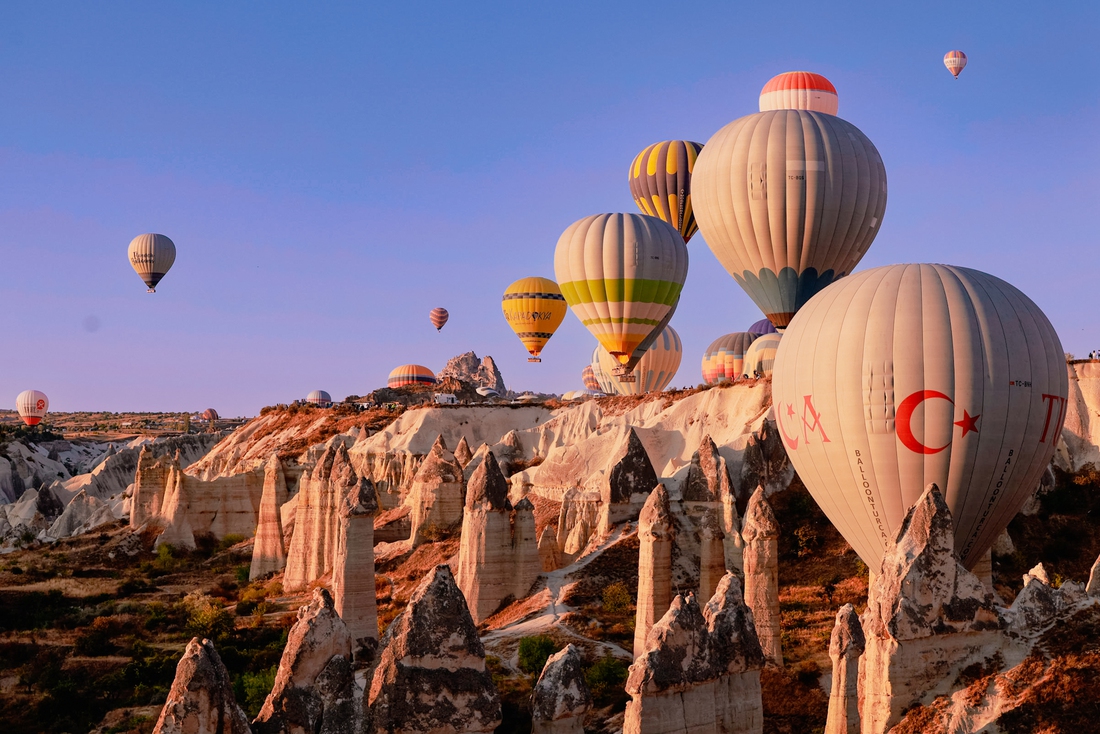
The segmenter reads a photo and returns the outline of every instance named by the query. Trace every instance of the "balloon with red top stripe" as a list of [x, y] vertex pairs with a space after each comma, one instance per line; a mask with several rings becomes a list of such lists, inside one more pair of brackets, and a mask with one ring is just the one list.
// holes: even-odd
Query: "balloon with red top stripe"
[[838, 109], [838, 98], [836, 89], [828, 79], [819, 74], [803, 71], [793, 71], [784, 73], [772, 78], [762, 89], [759, 100], [759, 108], [761, 112], [772, 110], [793, 109], [819, 112], [836, 116]]
[[17, 410], [24, 423], [29, 426], [34, 426], [40, 423], [47, 413], [49, 408], [49, 399], [43, 392], [31, 389], [21, 392], [16, 399]]

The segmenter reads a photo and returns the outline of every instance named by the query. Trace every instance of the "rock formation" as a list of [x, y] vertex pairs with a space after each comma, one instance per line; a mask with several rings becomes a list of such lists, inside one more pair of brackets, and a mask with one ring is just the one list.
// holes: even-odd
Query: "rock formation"
[[104, 524], [114, 522], [116, 518], [111, 509], [109, 502], [88, 494], [82, 489], [78, 494], [71, 499], [60, 515], [53, 523], [46, 532], [49, 537], [57, 539], [71, 537], [82, 533]]
[[740, 571], [743, 567], [743, 542], [741, 537], [737, 500], [726, 460], [719, 452], [714, 442], [708, 433], [692, 457], [687, 476], [681, 488], [683, 503], [690, 512], [696, 507], [717, 509], [720, 527], [724, 537], [725, 558], [724, 567]]
[[458, 526], [462, 522], [464, 497], [464, 477], [462, 469], [449, 454], [440, 434], [416, 474], [409, 495], [406, 500], [411, 509], [411, 539], [414, 545], [419, 545], [435, 533], [447, 531]]
[[261, 497], [249, 576], [251, 580], [282, 570], [286, 563], [286, 553], [280, 509], [287, 500], [287, 488], [281, 462], [276, 454], [272, 454], [265, 465], [264, 474], [264, 483]]
[[709, 599], [714, 593], [720, 581], [727, 571], [725, 559], [724, 533], [719, 522], [718, 515], [714, 509], [706, 509], [703, 514], [700, 524], [700, 578], [698, 599]]
[[583, 717], [592, 706], [592, 699], [584, 676], [580, 651], [570, 643], [562, 650], [549, 657], [532, 692], [532, 734], [584, 734]]
[[147, 444], [141, 447], [137, 465], [132, 498], [130, 527], [139, 528], [152, 518], [159, 515], [165, 487], [167, 483], [169, 470], [172, 466], [172, 458], [168, 456], [157, 456], [151, 445]]
[[585, 491], [575, 487], [567, 490], [562, 497], [557, 530], [557, 541], [561, 554], [561, 565], [568, 565], [577, 559], [587, 547], [599, 524], [602, 502], [599, 494], [592, 491]]
[[991, 596], [979, 579], [961, 565], [954, 552], [953, 525], [949, 508], [934, 483], [909, 510], [884, 557], [880, 571], [869, 590], [868, 605], [861, 620], [867, 644], [860, 662], [859, 678], [863, 699], [861, 714], [863, 734], [882, 734], [899, 721], [903, 712], [937, 686], [953, 681], [959, 670], [974, 662], [982, 662], [1000, 647], [1000, 622]]
[[1069, 580], [1063, 582], [1059, 588], [1054, 588], [1048, 573], [1041, 562], [1023, 576], [1024, 586], [1011, 605], [1008, 615], [1008, 628], [1011, 633], [1024, 637], [1032, 637], [1046, 629], [1073, 607], [1088, 597], [1085, 585]]
[[492, 732], [501, 722], [501, 706], [491, 675], [485, 665], [485, 652], [461, 591], [456, 584], [448, 566], [439, 564], [419, 585], [405, 608], [391, 624], [383, 637], [379, 664], [374, 674], [369, 693], [369, 703], [376, 731], [396, 734], [461, 733]]
[[745, 599], [753, 613], [760, 644], [769, 663], [782, 666], [782, 659], [778, 588], [778, 548], [779, 526], [771, 506], [765, 498], [765, 490], [761, 485], [753, 494], [749, 501], [742, 527], [744, 546]]
[[374, 485], [366, 477], [360, 477], [358, 483], [342, 501], [332, 580], [336, 611], [346, 624], [355, 648], [369, 640], [378, 640], [378, 625], [374, 565], [374, 516], [378, 508]]
[[626, 688], [632, 699], [627, 705], [623, 734], [759, 734], [764, 726], [759, 673], [765, 661], [755, 631], [751, 612], [744, 603], [738, 578], [730, 572], [722, 579], [714, 596], [701, 611], [693, 595], [677, 596], [667, 612], [650, 632], [645, 648], [631, 666]]
[[464, 435], [460, 440], [454, 452], [454, 456], [456, 461], [459, 465], [464, 470], [473, 457], [473, 454]]
[[672, 600], [672, 547], [675, 534], [675, 527], [670, 507], [668, 494], [663, 484], [658, 484], [649, 495], [640, 513], [638, 524], [638, 532], [640, 543], [634, 647], [635, 659], [646, 649], [647, 637], [652, 627], [667, 611]]
[[297, 620], [290, 631], [272, 689], [253, 724], [255, 734], [360, 734], [363, 730], [362, 691], [355, 685], [351, 663], [352, 640], [346, 627], [334, 607], [332, 598], [325, 589], [316, 589], [310, 604], [299, 609]]
[[462, 591], [474, 623], [478, 624], [496, 611], [511, 592], [512, 557], [511, 505], [508, 499], [508, 483], [491, 451], [471, 477], [467, 489], [456, 575], [457, 584]]
[[532, 505], [528, 499], [521, 500], [514, 509], [508, 499], [509, 486], [491, 451], [474, 472], [467, 489], [456, 575], [457, 582], [465, 597], [471, 617], [477, 625], [499, 609], [506, 599], [524, 597], [541, 571]]
[[635, 431], [631, 426], [616, 452], [612, 455], [605, 480], [600, 487], [602, 504], [599, 525], [600, 536], [608, 535], [613, 525], [636, 519], [647, 494], [658, 484], [659, 480], [646, 451]]
[[860, 725], [858, 691], [858, 677], [859, 659], [864, 650], [865, 642], [863, 628], [852, 604], [845, 604], [838, 612], [830, 640], [829, 651], [832, 662], [832, 680], [825, 734], [860, 734]]
[[1100, 597], [1100, 557], [1098, 557], [1091, 568], [1090, 575], [1086, 588], [1088, 596], [1093, 597]]
[[154, 729], [154, 734], [250, 734], [250, 728], [245, 713], [236, 703], [229, 674], [210, 640], [193, 638], [188, 644], [176, 670], [176, 674], [163, 709]]
[[437, 376], [440, 380], [449, 377], [480, 387], [490, 388], [502, 395], [507, 391], [501, 374], [492, 357], [488, 356], [480, 360], [474, 352], [470, 351], [450, 359]]
[[[744, 450], [742, 468], [738, 487], [745, 488], [762, 485], [766, 497], [789, 488], [795, 472], [781, 439], [774, 419], [769, 418], [761, 425], [760, 429], [752, 434]], [[740, 507], [749, 498], [739, 497], [738, 502]]]
[[562, 567], [562, 560], [554, 528], [548, 525], [544, 529], [538, 540], [538, 551], [540, 560], [540, 564], [543, 572], [549, 573]]

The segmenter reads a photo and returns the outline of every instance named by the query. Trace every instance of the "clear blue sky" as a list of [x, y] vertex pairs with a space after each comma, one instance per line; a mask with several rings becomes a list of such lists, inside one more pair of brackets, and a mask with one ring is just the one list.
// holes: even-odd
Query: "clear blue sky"
[[[976, 267], [1015, 283], [1047, 312], [1068, 350], [1081, 355], [1100, 346], [1100, 271], [1096, 237], [1100, 203], [1100, 5], [1093, 3], [648, 3], [572, 3], [146, 3], [8, 3], [0, 14], [0, 404], [30, 386], [46, 391], [55, 410], [218, 410], [224, 415], [245, 414], [325, 388], [337, 398], [382, 386], [391, 367], [411, 361], [439, 369], [448, 357], [469, 349], [496, 357], [510, 388], [555, 391], [575, 389], [595, 341], [571, 314], [534, 366], [500, 314], [499, 295], [514, 278], [553, 274], [553, 249], [560, 232], [577, 218], [604, 211], [633, 211], [625, 170], [638, 149], [664, 138], [706, 139], [723, 124], [756, 110], [758, 90], [775, 73], [803, 68], [828, 75], [840, 92], [840, 116], [861, 127], [882, 153], [891, 186], [883, 227], [861, 267], [928, 260]], [[686, 353], [675, 385], [698, 383], [700, 354], [710, 341], [761, 316], [696, 235], [684, 298], [674, 321]], [[178, 244], [178, 261], [155, 295], [148, 295], [125, 258], [129, 239], [145, 231], [165, 232]], [[957, 47], [971, 59], [958, 82], [942, 67], [942, 55]], [[451, 322], [437, 335], [426, 315], [437, 304], [451, 310]]]

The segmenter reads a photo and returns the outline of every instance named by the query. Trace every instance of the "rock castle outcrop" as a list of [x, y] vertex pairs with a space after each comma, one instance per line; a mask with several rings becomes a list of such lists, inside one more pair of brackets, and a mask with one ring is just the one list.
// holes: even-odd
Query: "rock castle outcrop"
[[481, 387], [492, 389], [502, 395], [507, 391], [500, 371], [492, 357], [487, 356], [480, 360], [474, 352], [470, 351], [450, 359], [438, 374], [438, 379], [452, 378]]

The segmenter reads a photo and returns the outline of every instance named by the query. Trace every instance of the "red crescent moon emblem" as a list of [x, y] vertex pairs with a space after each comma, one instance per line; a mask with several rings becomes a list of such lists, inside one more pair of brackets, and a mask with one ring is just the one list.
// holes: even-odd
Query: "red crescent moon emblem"
[[[776, 413], [776, 423], [781, 432], [782, 439], [790, 450], [797, 450], [799, 441], [798, 437], [792, 437], [788, 435], [784, 427], [782, 417], [783, 410], [780, 404]], [[788, 416], [795, 416], [792, 404], [788, 403], [786, 408]]]
[[936, 398], [946, 400], [954, 406], [953, 400], [944, 393], [933, 390], [921, 390], [906, 397], [898, 407], [896, 414], [896, 428], [897, 436], [904, 446], [915, 453], [924, 454], [935, 454], [945, 449], [949, 443], [937, 448], [927, 447], [917, 440], [913, 433], [911, 423], [913, 414], [919, 405], [926, 400]]

